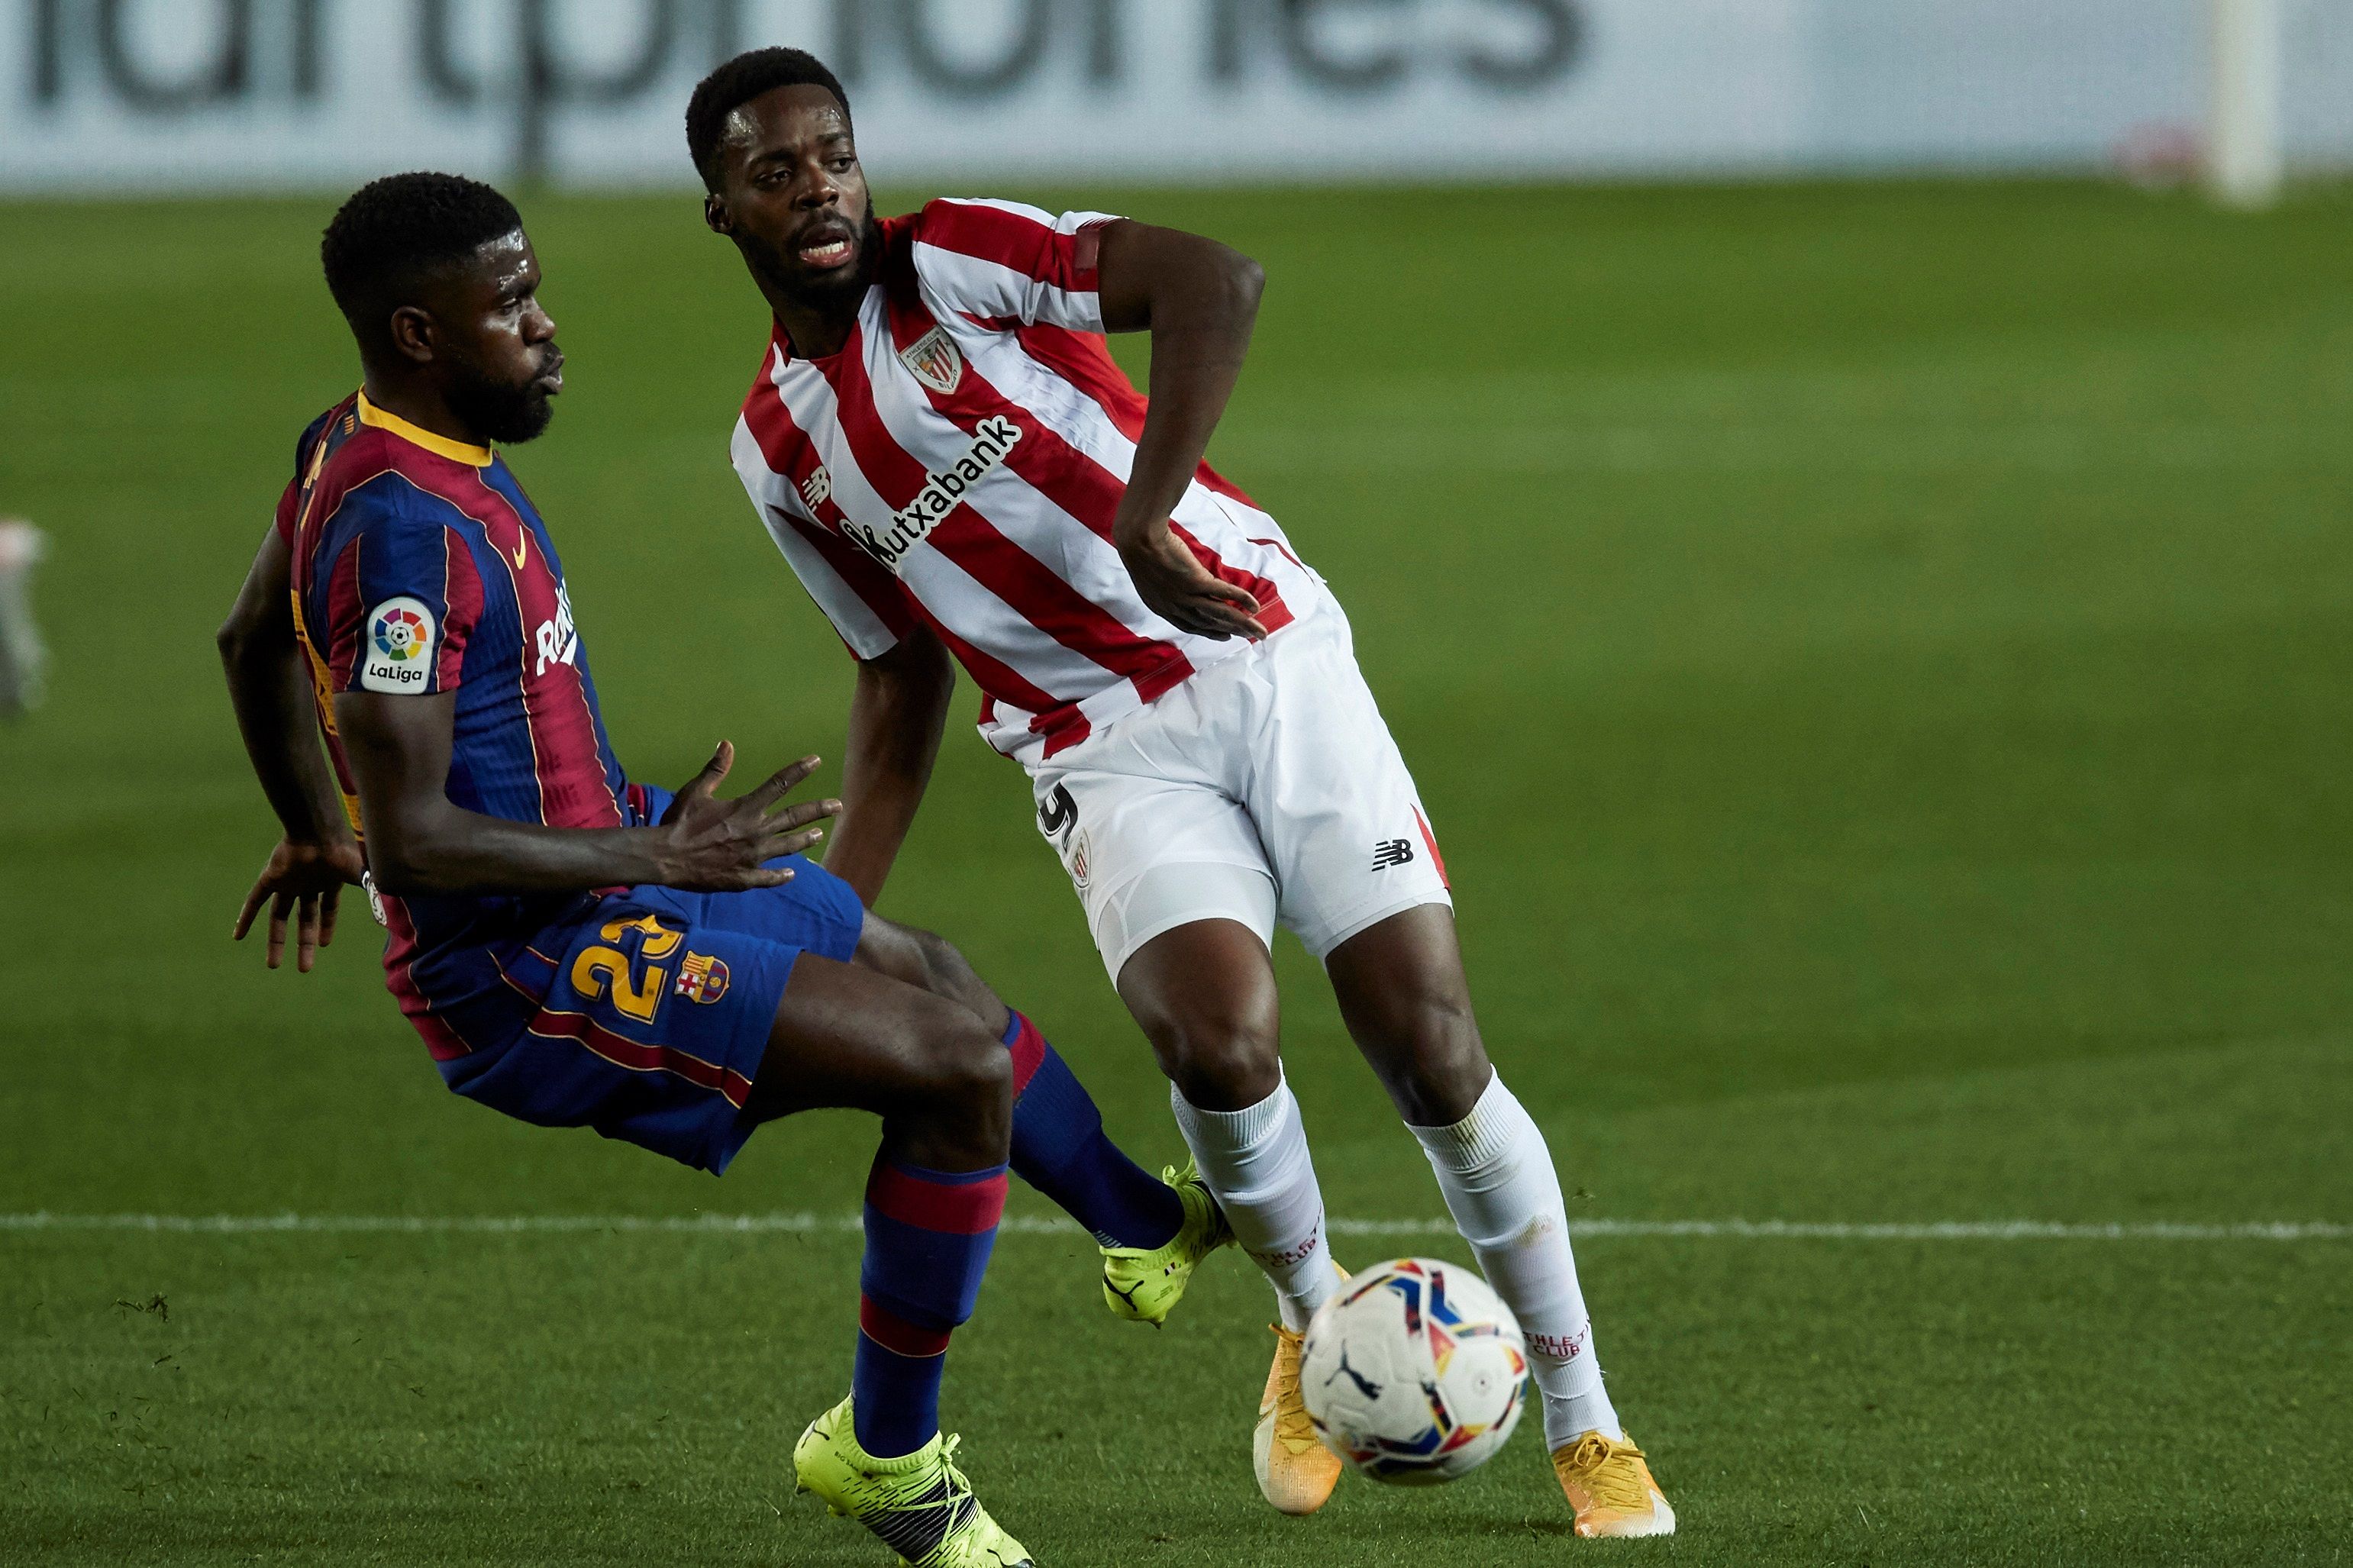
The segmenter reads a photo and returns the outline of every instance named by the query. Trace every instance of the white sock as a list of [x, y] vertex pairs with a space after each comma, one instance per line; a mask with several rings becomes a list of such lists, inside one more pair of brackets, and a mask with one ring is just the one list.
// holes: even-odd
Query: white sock
[[1303, 1330], [1314, 1311], [1337, 1287], [1337, 1276], [1326, 1244], [1324, 1207], [1297, 1102], [1283, 1080], [1259, 1103], [1231, 1113], [1195, 1108], [1172, 1084], [1171, 1100], [1176, 1120], [1208, 1186], [1221, 1205], [1241, 1247], [1255, 1260], [1275, 1289], [1284, 1327]]
[[1412, 1129], [1432, 1164], [1451, 1214], [1489, 1281], [1520, 1321], [1543, 1401], [1546, 1447], [1555, 1447], [1591, 1429], [1618, 1439], [1624, 1436], [1604, 1386], [1573, 1258], [1561, 1187], [1541, 1131], [1497, 1075], [1467, 1117], [1451, 1127]]

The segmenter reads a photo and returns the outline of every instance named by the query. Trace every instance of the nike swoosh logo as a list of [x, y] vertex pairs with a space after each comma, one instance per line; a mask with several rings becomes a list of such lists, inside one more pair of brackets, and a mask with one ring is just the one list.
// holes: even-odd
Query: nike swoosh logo
[[512, 558], [517, 570], [521, 570], [526, 565], [529, 551], [529, 535], [527, 531], [519, 536], [518, 543]]

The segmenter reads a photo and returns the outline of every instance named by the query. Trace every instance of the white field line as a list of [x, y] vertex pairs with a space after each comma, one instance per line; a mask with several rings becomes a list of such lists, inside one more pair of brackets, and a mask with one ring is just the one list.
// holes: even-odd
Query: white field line
[[[857, 1234], [861, 1227], [859, 1215], [797, 1213], [665, 1216], [553, 1215], [418, 1215], [72, 1214], [34, 1213], [0, 1214], [0, 1232], [136, 1232], [206, 1235], [327, 1234], [514, 1235], [614, 1233], [695, 1234]], [[1637, 1220], [1596, 1218], [1571, 1221], [1577, 1237], [1863, 1241], [2353, 1241], [2353, 1223], [2320, 1222], [2173, 1223], [2067, 1223], [2029, 1220], [1871, 1223], [1721, 1220]], [[1436, 1219], [1380, 1220], [1334, 1218], [1328, 1227], [1336, 1237], [1451, 1237], [1452, 1223]], [[1081, 1236], [1072, 1222], [1054, 1217], [1010, 1216], [1000, 1228], [1015, 1234]]]

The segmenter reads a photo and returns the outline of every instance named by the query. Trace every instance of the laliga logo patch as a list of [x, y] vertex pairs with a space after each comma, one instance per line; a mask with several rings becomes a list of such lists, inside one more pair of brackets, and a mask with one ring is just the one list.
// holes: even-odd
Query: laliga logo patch
[[695, 1003], [707, 1005], [718, 1002], [726, 993], [730, 981], [730, 973], [725, 962], [712, 956], [690, 952], [683, 963], [674, 987], [675, 994]]
[[417, 613], [403, 608], [387, 608], [375, 624], [374, 636], [379, 653], [396, 662], [412, 660], [419, 655], [427, 636], [425, 618]]
[[943, 395], [951, 394], [958, 387], [965, 367], [961, 353], [944, 327], [935, 327], [898, 355], [902, 364], [925, 386]]
[[414, 597], [399, 596], [380, 603], [367, 616], [369, 641], [359, 683], [364, 689], [392, 693], [423, 691], [431, 679], [437, 626], [432, 610]]

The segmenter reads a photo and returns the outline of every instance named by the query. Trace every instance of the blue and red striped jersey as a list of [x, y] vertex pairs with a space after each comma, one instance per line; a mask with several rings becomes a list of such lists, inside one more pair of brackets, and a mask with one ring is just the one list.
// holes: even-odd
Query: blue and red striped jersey
[[[350, 689], [455, 696], [454, 744], [446, 793], [459, 808], [519, 822], [582, 829], [643, 824], [648, 798], [628, 785], [607, 739], [557, 555], [541, 517], [498, 455], [437, 436], [375, 407], [361, 394], [336, 405], [305, 429], [276, 523], [291, 552], [296, 626], [313, 674], [319, 717], [355, 834], [363, 832], [352, 773], [334, 722], [333, 696]], [[438, 1058], [448, 1059], [504, 1035], [539, 999], [501, 961], [579, 900], [577, 895], [434, 896], [381, 899], [390, 936], [385, 954], [388, 984]]]

